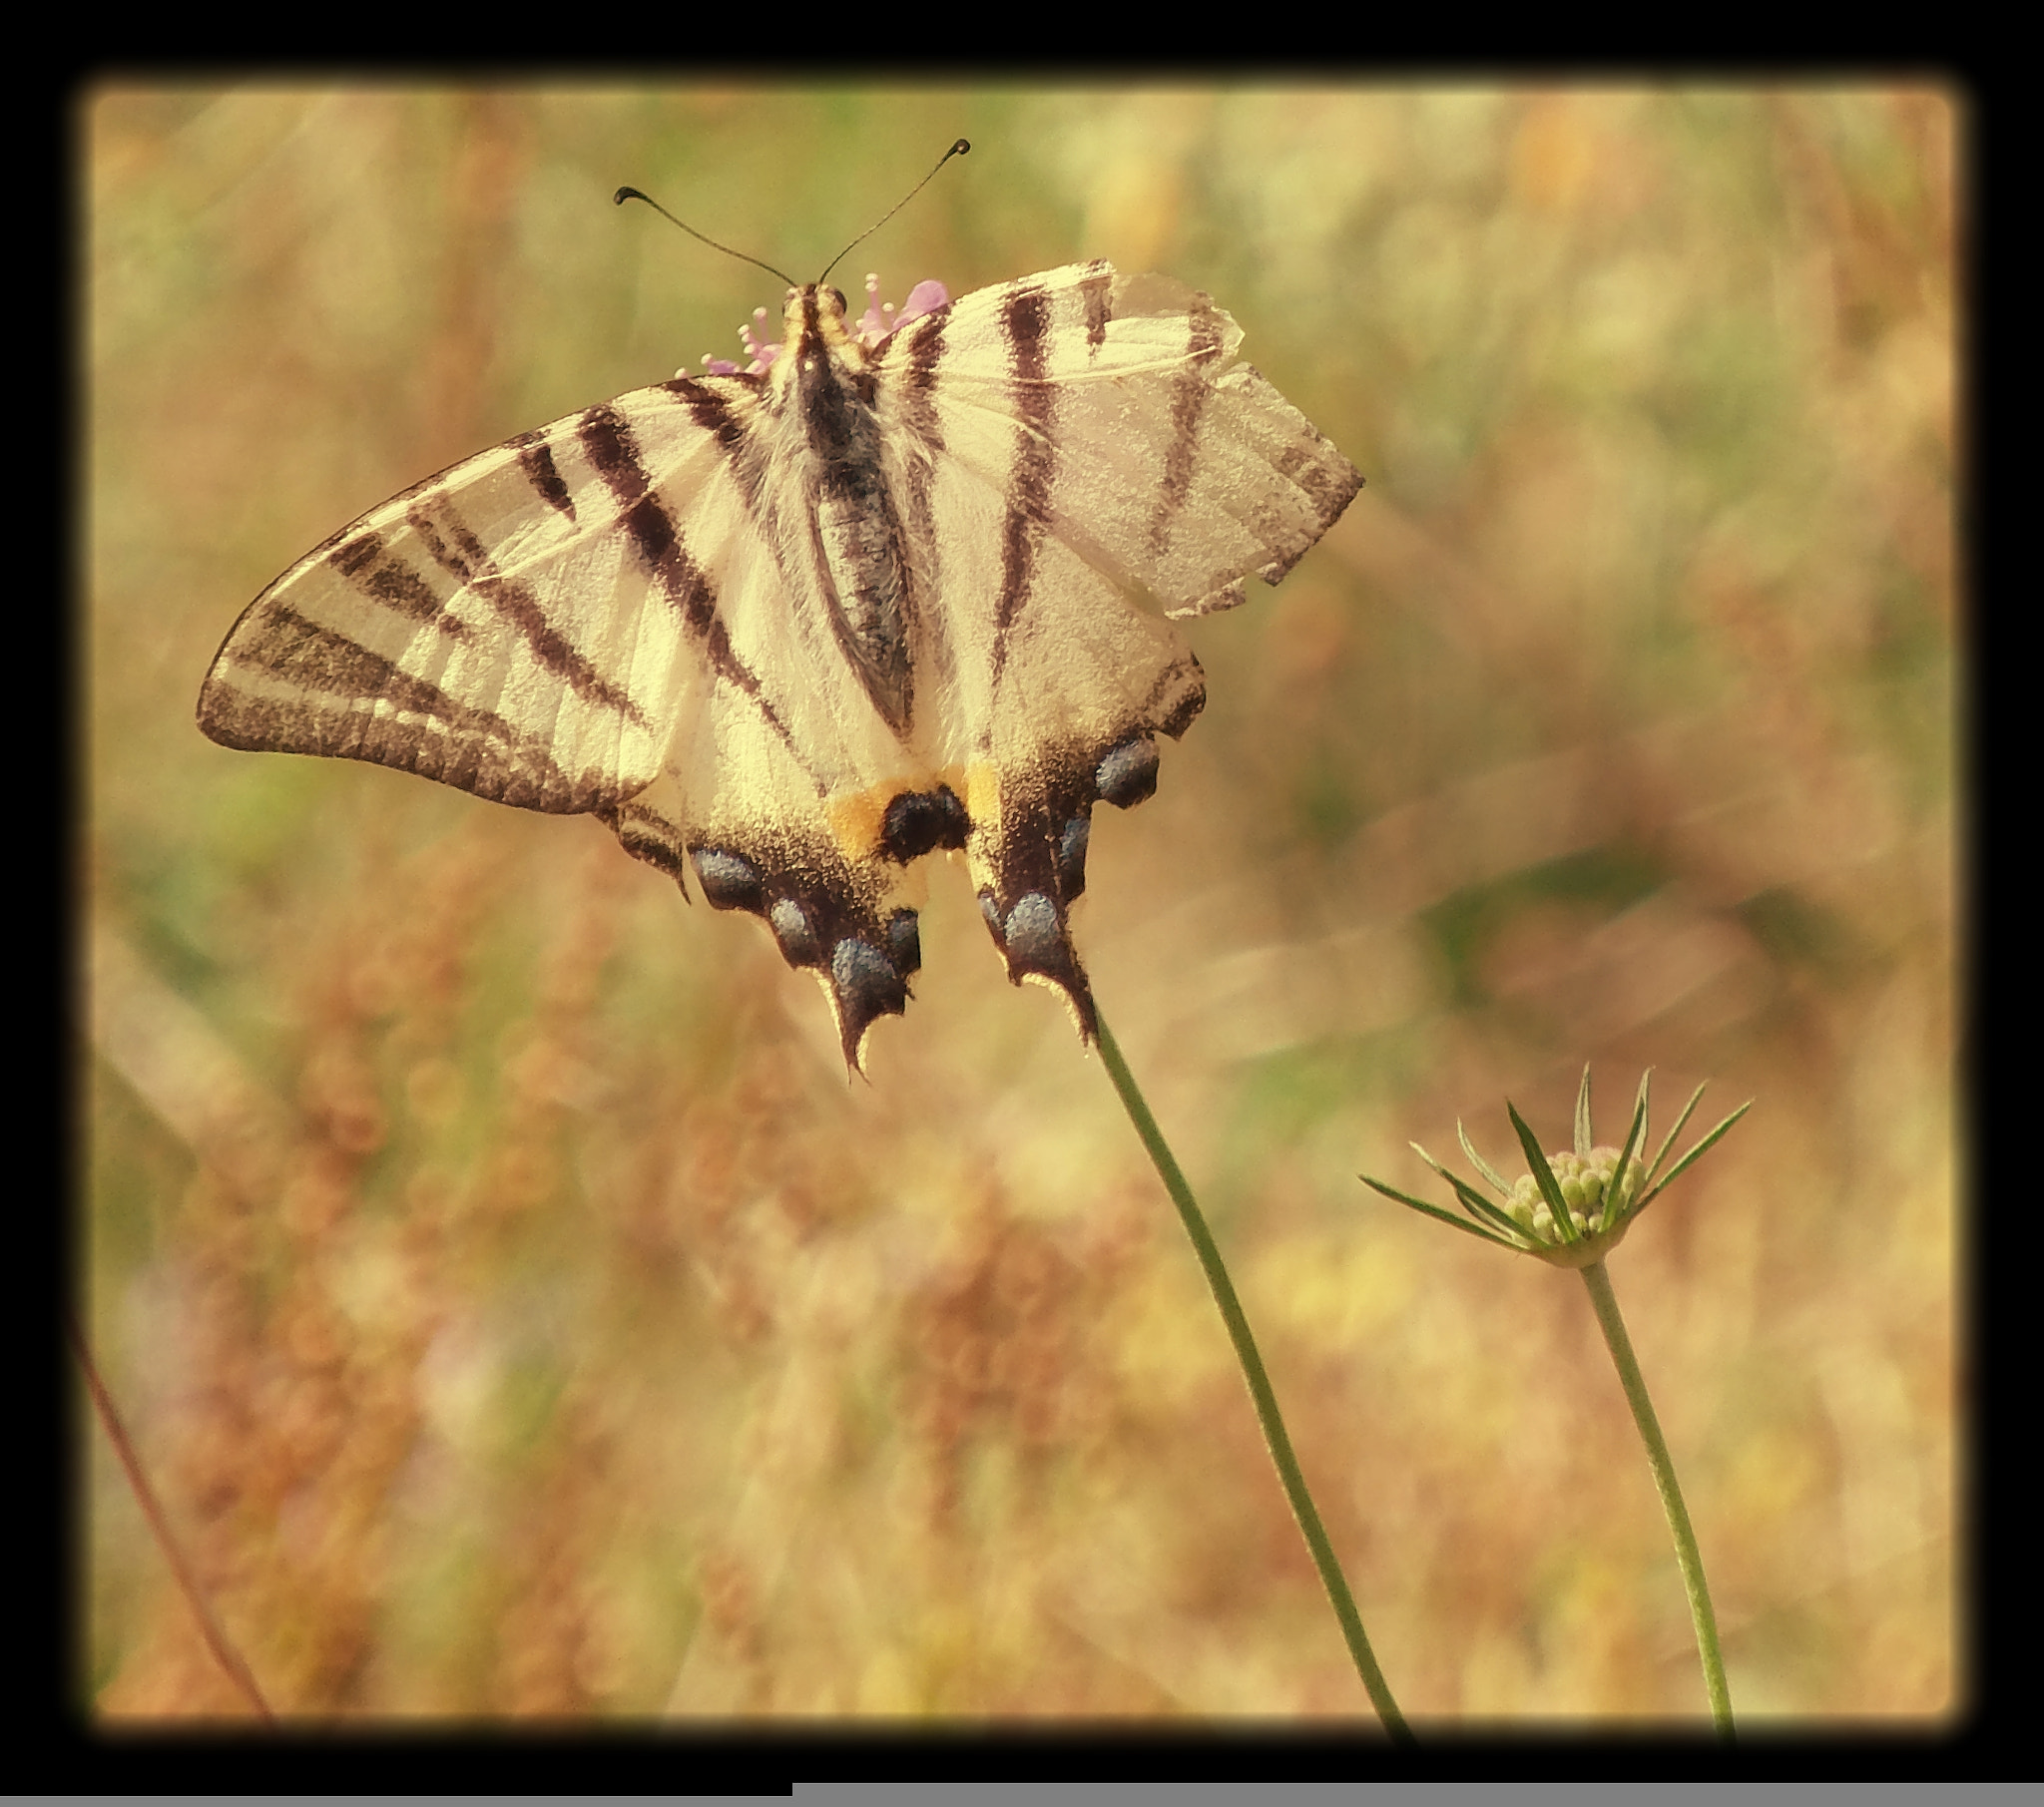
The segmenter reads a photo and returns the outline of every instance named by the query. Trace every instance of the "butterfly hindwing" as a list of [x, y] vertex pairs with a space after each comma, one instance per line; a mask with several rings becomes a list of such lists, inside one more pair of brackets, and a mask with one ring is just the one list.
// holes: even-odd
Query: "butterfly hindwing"
[[854, 1065], [873, 1020], [902, 1010], [919, 958], [916, 861], [938, 849], [962, 852], [1010, 975], [1054, 984], [1090, 1035], [1092, 1000], [1068, 932], [1096, 802], [1132, 805], [1155, 787], [1157, 736], [1181, 734], [1205, 700], [1199, 664], [1167, 620], [1239, 603], [1248, 574], [1273, 582], [1339, 516], [1361, 479], [1252, 367], [1232, 363], [1241, 330], [1203, 295], [1163, 276], [1123, 277], [1099, 262], [1046, 272], [934, 307], [887, 336], [852, 334], [834, 290], [791, 290], [780, 355], [751, 373], [681, 377], [561, 419], [411, 487], [308, 554], [258, 597], [226, 640], [200, 698], [200, 725], [224, 745], [371, 759], [531, 809], [598, 814], [627, 847], [715, 905], [760, 914], [790, 964], [819, 978]]

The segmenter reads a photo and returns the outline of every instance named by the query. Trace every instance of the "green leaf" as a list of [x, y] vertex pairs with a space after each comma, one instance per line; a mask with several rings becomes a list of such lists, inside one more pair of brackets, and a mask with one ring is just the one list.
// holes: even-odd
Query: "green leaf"
[[1654, 1181], [1655, 1175], [1700, 1100], [1707, 1086], [1707, 1082], [1698, 1087], [1663, 1142], [1647, 1174], [1647, 1179], [1650, 1184]]
[[1574, 1122], [1574, 1151], [1580, 1157], [1588, 1157], [1593, 1146], [1591, 1105], [1591, 1067], [1586, 1064], [1579, 1089]]
[[1522, 1237], [1525, 1233], [1516, 1220], [1500, 1210], [1452, 1171], [1436, 1160], [1416, 1141], [1410, 1144], [1435, 1171], [1450, 1184], [1464, 1208], [1480, 1221], [1486, 1220], [1501, 1227], [1514, 1237]]
[[1565, 1243], [1572, 1245], [1581, 1239], [1572, 1221], [1567, 1203], [1536, 1136], [1512, 1104], [1507, 1100], [1508, 1115], [1520, 1140], [1532, 1173], [1548, 1205], [1556, 1227], [1556, 1234]]
[[1684, 1155], [1660, 1182], [1642, 1197], [1642, 1204], [1668, 1186], [1731, 1129], [1752, 1107], [1753, 1101], [1748, 1101], [1714, 1129]]
[[1465, 1154], [1483, 1177], [1503, 1196], [1509, 1199], [1512, 1194], [1510, 1185], [1496, 1172], [1471, 1143], [1459, 1118], [1457, 1124], [1458, 1140]]
[[1611, 1177], [1607, 1184], [1605, 1222], [1607, 1229], [1633, 1214], [1638, 1207], [1637, 1201], [1630, 1210], [1624, 1206], [1623, 1184], [1630, 1170], [1633, 1155], [1646, 1130], [1651, 1073], [1649, 1068], [1643, 1074], [1630, 1127]]
[[1519, 1246], [1488, 1229], [1460, 1218], [1434, 1204], [1401, 1192], [1365, 1174], [1357, 1174], [1360, 1180], [1381, 1194], [1435, 1218], [1457, 1229], [1494, 1243], [1515, 1248]]

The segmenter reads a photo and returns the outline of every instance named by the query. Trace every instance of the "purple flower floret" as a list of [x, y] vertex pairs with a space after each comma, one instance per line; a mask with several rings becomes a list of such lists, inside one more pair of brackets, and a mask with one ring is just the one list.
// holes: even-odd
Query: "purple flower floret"
[[769, 343], [763, 340], [755, 329], [766, 325], [768, 317], [766, 307], [755, 308], [752, 321], [741, 328], [740, 333], [752, 360], [743, 367], [733, 360], [705, 354], [702, 360], [705, 373], [715, 375], [762, 374], [768, 368], [782, 347], [779, 341]]
[[868, 349], [872, 349], [905, 324], [948, 303], [949, 295], [943, 284], [933, 279], [926, 279], [916, 284], [898, 310], [890, 303], [878, 302], [878, 274], [869, 272], [864, 279], [868, 306], [853, 327], [854, 334]]
[[[912, 287], [905, 302], [897, 309], [893, 303], [881, 303], [878, 298], [879, 277], [869, 272], [865, 279], [867, 305], [864, 313], [851, 326], [852, 334], [862, 346], [871, 351], [907, 322], [947, 305], [950, 297], [943, 283], [926, 278]], [[765, 342], [754, 328], [766, 326], [768, 315], [764, 307], [755, 310], [753, 321], [740, 330], [751, 361], [742, 367], [738, 362], [706, 353], [702, 360], [705, 373], [710, 375], [765, 374], [782, 349], [782, 341]]]

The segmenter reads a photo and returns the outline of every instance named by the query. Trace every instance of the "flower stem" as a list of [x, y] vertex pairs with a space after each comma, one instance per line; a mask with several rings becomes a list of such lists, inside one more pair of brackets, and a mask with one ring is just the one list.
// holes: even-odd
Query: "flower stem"
[[1670, 1455], [1640, 1370], [1605, 1265], [1600, 1261], [1579, 1268], [1648, 1454], [1655, 1481], [1674, 1538], [1676, 1552], [1693, 1618], [1712, 1716], [1720, 1734], [1729, 1743], [1733, 1738], [1733, 1717], [1715, 1617], [1701, 1557]]
[[1412, 1737], [1373, 1655], [1357, 1609], [1292, 1449], [1275, 1395], [1244, 1312], [1218, 1248], [1186, 1180], [1103, 1019], [1096, 1018], [1099, 1045], [1108, 1073], [1185, 1225], [1235, 1347], [1275, 1467], [1327, 1593], [1360, 1678], [1389, 1735], [1408, 1743]]
[[216, 1661], [246, 1696], [260, 1719], [273, 1724], [274, 1716], [246, 1660], [221, 1625], [208, 1600], [207, 1594], [174, 1532], [101, 1376], [78, 1319], [67, 1312], [67, 1330], [103, 1428], [120, 1461], [136, 1499]]

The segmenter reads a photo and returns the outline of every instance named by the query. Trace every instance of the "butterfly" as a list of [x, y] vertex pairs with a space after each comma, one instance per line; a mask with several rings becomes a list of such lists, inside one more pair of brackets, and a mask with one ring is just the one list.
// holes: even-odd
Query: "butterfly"
[[720, 908], [761, 916], [788, 964], [821, 982], [848, 1067], [860, 1067], [876, 1019], [903, 1011], [921, 956], [917, 917], [924, 855], [961, 853], [1008, 976], [1055, 987], [1089, 1040], [1096, 1020], [1068, 915], [1084, 888], [1092, 807], [1134, 805], [1156, 788], [1159, 737], [1182, 735], [1206, 700], [1201, 666], [1170, 621], [1239, 605], [1248, 575], [1275, 584], [1339, 517], [1363, 481], [1348, 461], [1253, 367], [1235, 360], [1242, 330], [1203, 293], [1161, 274], [1126, 275], [1095, 259], [951, 298], [925, 282], [899, 313], [848, 320], [844, 295], [820, 282], [788, 289], [780, 344], [581, 410], [418, 482], [312, 549], [257, 597], [227, 636], [198, 698], [199, 726], [223, 746], [371, 760], [528, 810], [599, 816], [628, 850]]

